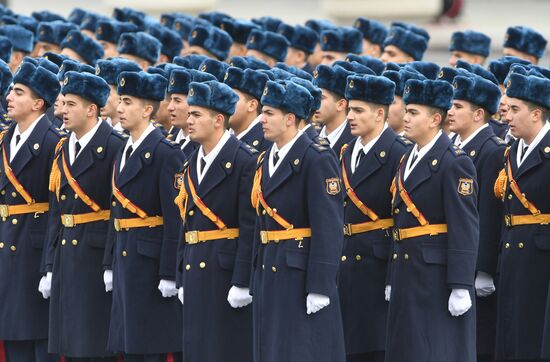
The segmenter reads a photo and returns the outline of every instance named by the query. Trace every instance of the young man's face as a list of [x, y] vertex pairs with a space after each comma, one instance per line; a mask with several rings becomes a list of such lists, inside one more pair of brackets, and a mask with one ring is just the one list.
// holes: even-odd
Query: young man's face
[[394, 101], [389, 107], [388, 118], [387, 120], [388, 126], [397, 132], [401, 132], [404, 126], [405, 106], [404, 102], [402, 97], [397, 95], [394, 97]]
[[516, 138], [526, 138], [530, 136], [533, 132], [532, 131], [536, 124], [533, 120], [532, 113], [529, 109], [528, 105], [523, 101], [519, 99], [515, 98], [508, 97], [507, 100], [508, 109], [505, 120], [509, 124], [511, 134]]
[[314, 120], [323, 124], [329, 123], [336, 118], [341, 110], [338, 103], [341, 99], [336, 99], [335, 95], [327, 90], [322, 88], [322, 97], [321, 104], [320, 108], [316, 111], [314, 116]]
[[251, 56], [255, 58], [265, 62], [266, 63], [271, 67], [275, 66], [277, 61], [273, 58], [261, 52], [254, 49], [248, 49], [246, 53], [246, 56]]
[[478, 64], [482, 65], [485, 61], [485, 57], [478, 55], [460, 51], [452, 51], [451, 54], [449, 61], [449, 65], [452, 67], [456, 66], [458, 60], [462, 60], [467, 62], [471, 64]]
[[237, 89], [232, 90], [239, 96], [239, 100], [236, 105], [235, 112], [230, 118], [229, 121], [231, 128], [239, 128], [249, 117], [249, 116], [254, 109], [251, 98], [246, 96], [243, 92]]
[[502, 96], [499, 105], [498, 115], [501, 122], [505, 122], [506, 118], [506, 113], [507, 115], [508, 109], [507, 99], [504, 88], [503, 86], [501, 90], [503, 95]]
[[66, 94], [63, 99], [62, 104], [62, 116], [64, 125], [66, 130], [73, 131], [77, 131], [81, 129], [85, 128], [88, 117], [91, 111], [90, 108], [91, 103], [76, 95], [72, 94]]
[[408, 63], [414, 61], [414, 60], [411, 56], [404, 52], [400, 49], [393, 45], [387, 45], [384, 49], [381, 58], [379, 59], [385, 63], [391, 62], [398, 63]]
[[109, 85], [110, 89], [110, 93], [109, 97], [105, 106], [101, 108], [100, 113], [101, 117], [107, 118], [107, 117], [111, 119], [112, 120], [118, 118], [117, 112], [117, 108], [120, 101], [120, 97], [117, 93], [116, 89], [113, 85]]
[[191, 140], [202, 144], [211, 138], [219, 128], [224, 126], [222, 120], [218, 117], [219, 113], [203, 107], [194, 106], [190, 105], [189, 108], [187, 123], [187, 132]]
[[155, 120], [160, 123], [160, 124], [165, 125], [170, 123], [170, 113], [168, 110], [168, 106], [171, 100], [170, 96], [168, 95], [167, 95], [164, 100], [160, 102], [159, 108], [155, 116]]
[[377, 111], [381, 108], [377, 108], [372, 104], [358, 100], [349, 100], [349, 111], [347, 116], [347, 120], [350, 126], [351, 132], [352, 135], [358, 137], [364, 137], [370, 134], [379, 127], [380, 122], [383, 122], [383, 117], [378, 116]]
[[518, 50], [513, 48], [505, 47], [503, 50], [503, 55], [506, 56], [513, 56], [522, 59], [526, 60], [536, 65], [537, 64], [539, 59], [531, 55]]
[[347, 53], [343, 53], [331, 51], [323, 51], [322, 59], [321, 64], [328, 65], [326, 66], [331, 66], [334, 62], [339, 61], [344, 61], [346, 58]]
[[138, 98], [126, 95], [122, 95], [124, 96], [120, 96], [120, 101], [117, 107], [117, 113], [120, 120], [120, 123], [123, 128], [131, 132], [132, 131], [139, 128], [146, 118], [146, 105], [144, 101]]
[[57, 97], [54, 103], [54, 116], [57, 118], [61, 119], [63, 116], [63, 109], [62, 111], [63, 105], [63, 101], [64, 97], [62, 93], [60, 92]]
[[450, 132], [460, 133], [470, 130], [474, 122], [474, 112], [470, 103], [462, 100], [453, 100], [451, 109], [449, 110], [446, 121], [448, 122]]
[[285, 115], [281, 110], [268, 106], [263, 106], [262, 110], [262, 114], [261, 121], [265, 139], [275, 142], [281, 138], [288, 130], [293, 125], [294, 121], [289, 120], [288, 114]]
[[363, 52], [360, 54], [366, 56], [371, 56], [377, 58], [381, 57], [382, 51], [381, 46], [377, 44], [373, 43], [366, 39], [363, 39]]
[[17, 122], [19, 120], [24, 119], [34, 110], [41, 108], [38, 99], [34, 99], [34, 95], [31, 89], [23, 84], [18, 83], [13, 86], [6, 99], [7, 101], [7, 112], [9, 117]]
[[64, 48], [61, 50], [61, 54], [66, 56], [70, 58], [79, 62], [86, 64], [86, 62], [80, 54], [69, 48]]
[[102, 46], [104, 50], [104, 59], [107, 59], [113, 57], [117, 57], [118, 55], [117, 46], [116, 44], [104, 41], [99, 41], [99, 42]]
[[168, 106], [168, 111], [170, 115], [170, 121], [172, 125], [183, 130], [187, 130], [187, 120], [189, 116], [189, 106], [187, 102], [187, 95], [174, 93], [171, 96], [170, 102]]
[[410, 104], [406, 106], [406, 111], [404, 119], [404, 136], [415, 142], [417, 142], [424, 139], [427, 134], [432, 134], [434, 127], [439, 126], [434, 121], [434, 116], [430, 114], [430, 110], [429, 107], [422, 105]]
[[286, 59], [285, 60], [285, 64], [299, 68], [303, 67], [303, 66], [306, 61], [307, 56], [304, 51], [291, 47], [289, 47], [287, 53]]
[[35, 49], [34, 52], [36, 52], [36, 56], [42, 57], [45, 53], [50, 52], [57, 54], [61, 53], [61, 50], [59, 46], [51, 43], [39, 42], [35, 45]]

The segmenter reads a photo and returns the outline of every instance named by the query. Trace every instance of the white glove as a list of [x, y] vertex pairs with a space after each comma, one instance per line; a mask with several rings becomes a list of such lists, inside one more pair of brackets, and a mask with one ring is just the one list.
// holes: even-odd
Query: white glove
[[46, 299], [50, 298], [51, 292], [51, 286], [52, 274], [51, 272], [47, 272], [47, 274], [41, 278], [40, 282], [39, 283], [38, 291], [42, 294], [43, 298]]
[[468, 311], [471, 307], [472, 303], [469, 291], [465, 289], [453, 289], [450, 296], [448, 304], [448, 309], [451, 315], [457, 317], [462, 315]]
[[389, 302], [391, 297], [391, 285], [386, 285], [385, 290], [385, 301]]
[[246, 306], [252, 303], [252, 297], [250, 294], [250, 288], [243, 288], [235, 286], [232, 286], [228, 294], [227, 300], [233, 308], [241, 308]]
[[183, 287], [180, 287], [178, 291], [178, 298], [180, 301], [182, 305], [184, 302], [184, 291]]
[[107, 292], [111, 292], [113, 288], [113, 274], [112, 270], [105, 270], [103, 275], [103, 279], [105, 287], [105, 291]]
[[484, 272], [478, 272], [475, 281], [476, 296], [481, 297], [485, 297], [489, 296], [495, 292], [496, 290], [493, 279], [490, 275]]
[[177, 290], [175, 281], [167, 280], [162, 279], [159, 284], [158, 288], [164, 298], [172, 297], [178, 295], [178, 288]]
[[319, 294], [313, 293], [309, 293], [307, 296], [306, 300], [306, 304], [307, 314], [312, 314], [316, 313], [330, 304], [330, 297]]

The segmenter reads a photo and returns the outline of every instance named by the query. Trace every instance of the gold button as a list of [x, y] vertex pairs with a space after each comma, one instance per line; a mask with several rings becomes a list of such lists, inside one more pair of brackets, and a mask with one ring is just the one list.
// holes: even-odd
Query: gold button
[[150, 152], [146, 152], [148, 153], [144, 153], [146, 154], [144, 155], [146, 159], [149, 159], [151, 156]]
[[395, 252], [392, 257], [393, 260], [397, 260], [398, 256], [397, 252], [396, 254]]
[[394, 214], [399, 214], [400, 211], [399, 208], [395, 208], [394, 210]]
[[510, 248], [510, 243], [505, 243], [505, 247], [506, 249]]
[[265, 269], [265, 265], [263, 263], [262, 265], [262, 269]]
[[385, 151], [381, 151], [380, 153], [380, 157], [384, 158], [386, 155]]
[[436, 166], [438, 162], [438, 160], [433, 160], [432, 162], [432, 166]]
[[15, 198], [16, 196], [17, 198], [17, 193], [16, 192], [12, 192], [11, 195], [11, 196]]
[[225, 165], [226, 168], [228, 169], [232, 167], [232, 166], [231, 162], [227, 162]]
[[185, 268], [188, 272], [191, 268], [191, 265], [189, 264], [187, 264]]
[[72, 241], [72, 245], [75, 246], [77, 246], [78, 242], [76, 239], [73, 239]]
[[206, 263], [204, 262], [200, 262], [199, 267], [202, 269], [206, 268]]
[[256, 146], [260, 143], [259, 142], [258, 140], [254, 140], [252, 144], [254, 145], [252, 146]]
[[408, 254], [404, 254], [404, 258], [405, 260], [409, 260], [409, 255]]
[[266, 210], [264, 210], [266, 209], [262, 210], [262, 215], [266, 215]]
[[19, 222], [18, 221], [17, 219], [13, 219], [12, 222], [13, 225], [15, 225]]
[[14, 252], [17, 250], [16, 246], [12, 245], [10, 248], [11, 251]]
[[66, 239], [62, 239], [61, 243], [63, 246], [66, 245]]
[[128, 252], [124, 250], [122, 252], [122, 256], [125, 257], [129, 254], [126, 253]]
[[472, 157], [475, 156], [476, 152], [477, 151], [473, 150], [470, 152], [470, 156]]
[[361, 261], [362, 259], [361, 255], [356, 255], [355, 259], [358, 261]]
[[5, 195], [6, 193], [6, 191], [5, 190], [1, 190], [0, 193], [1, 195]]
[[341, 257], [341, 261], [344, 262], [348, 259], [347, 258], [345, 255]]
[[60, 196], [61, 201], [62, 200], [66, 200], [66, 194], [65, 196], [64, 194]]
[[0, 242], [0, 249], [3, 249], [5, 245], [3, 242]]
[[545, 147], [544, 152], [546, 153], [550, 153], [550, 147]]
[[38, 150], [40, 146], [38, 143], [35, 143], [33, 146], [34, 150]]
[[523, 249], [524, 247], [524, 243], [520, 242], [519, 244], [518, 242], [518, 248]]
[[114, 207], [116, 206], [116, 202], [114, 200], [112, 203], [113, 208]]
[[188, 213], [189, 216], [193, 216], [194, 215], [194, 211], [192, 210], [191, 209]]
[[512, 200], [513, 196], [512, 194], [509, 194], [508, 197], [509, 200]]
[[295, 166], [299, 165], [300, 161], [299, 159], [295, 159], [293, 162], [293, 163]]
[[273, 272], [277, 272], [277, 268], [274, 266], [273, 265], [272, 270]]
[[347, 206], [347, 202], [345, 201], [344, 200], [343, 206], [346, 207]]
[[74, 194], [74, 198], [75, 200], [78, 199], [78, 195], [76, 194]]
[[103, 147], [99, 146], [101, 147], [97, 147], [96, 151], [98, 152], [96, 153], [101, 153], [103, 151]]
[[273, 213], [277, 213], [277, 209], [275, 208], [271, 209], [273, 210]]

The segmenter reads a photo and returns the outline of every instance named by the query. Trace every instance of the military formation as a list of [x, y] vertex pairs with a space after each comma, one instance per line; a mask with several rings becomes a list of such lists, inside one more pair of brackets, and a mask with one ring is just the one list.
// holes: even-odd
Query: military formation
[[474, 30], [456, 31], [450, 40], [448, 65], [422, 61], [431, 36], [417, 25], [395, 22], [388, 26], [360, 16], [351, 27], [313, 19], [295, 26], [269, 16], [245, 21], [216, 11], [197, 15], [164, 13], [159, 21], [131, 8], [118, 8], [108, 17], [77, 8], [66, 18], [44, 10], [26, 17], [1, 7], [0, 28], [0, 218], [0, 360], [11, 362], [163, 362], [437, 362], [550, 361], [550, 198], [545, 181], [550, 178], [550, 69], [537, 65], [548, 44], [543, 36], [527, 26], [508, 27], [501, 57], [487, 63], [492, 39]]

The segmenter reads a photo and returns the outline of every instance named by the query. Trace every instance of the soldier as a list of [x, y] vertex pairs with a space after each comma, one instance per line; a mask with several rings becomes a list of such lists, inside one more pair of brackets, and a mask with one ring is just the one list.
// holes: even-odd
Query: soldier
[[242, 70], [236, 67], [232, 67], [227, 70], [224, 83], [229, 85], [239, 97], [234, 114], [229, 119], [229, 125], [234, 135], [242, 142], [252, 147], [261, 152], [266, 150], [271, 146], [271, 142], [264, 139], [261, 121], [261, 107], [260, 100], [266, 83], [269, 79], [268, 74], [250, 69]]
[[528, 61], [533, 64], [538, 64], [539, 60], [543, 57], [547, 44], [547, 40], [539, 33], [533, 29], [523, 26], [514, 26], [508, 28], [505, 36], [505, 40], [503, 46], [503, 56], [514, 56]]
[[137, 26], [130, 23], [118, 22], [117, 20], [100, 20], [97, 25], [95, 36], [98, 42], [100, 43], [104, 50], [104, 58], [107, 59], [115, 57], [118, 57], [117, 44], [121, 35], [127, 32], [137, 32]]
[[246, 46], [248, 48], [246, 55], [252, 57], [256, 58], [266, 63], [271, 67], [275, 66], [277, 62], [284, 62], [288, 51], [289, 43], [285, 37], [277, 33], [255, 29], [250, 34]]
[[162, 44], [159, 58], [157, 63], [162, 64], [167, 63], [171, 63], [174, 57], [179, 55], [183, 47], [183, 43], [182, 43], [178, 33], [172, 30], [162, 26], [158, 26], [159, 25], [148, 26], [147, 32], [159, 40]]
[[293, 27], [287, 24], [282, 23], [278, 29], [278, 33], [283, 35], [288, 41], [290, 45], [288, 49], [287, 55], [285, 60], [285, 64], [301, 69], [311, 74], [313, 73], [314, 69], [308, 62], [308, 58], [315, 50], [316, 45], [319, 43], [319, 36], [315, 31], [305, 26], [297, 25]]
[[46, 109], [53, 104], [60, 89], [59, 83], [55, 75], [46, 69], [25, 61], [13, 78], [14, 85], [7, 98], [8, 105], [7, 112], [13, 122], [4, 134], [0, 145], [3, 161], [0, 167], [1, 172], [0, 185], [1, 213], [0, 234], [2, 238], [0, 245], [0, 271], [5, 278], [0, 279], [0, 340], [4, 340], [8, 362], [17, 361], [53, 361], [57, 358], [48, 354], [48, 302], [37, 292], [37, 286], [42, 291], [52, 280], [46, 277], [43, 262], [43, 248], [46, 243], [46, 231], [48, 223], [48, 189], [50, 169], [53, 162], [55, 148], [63, 135], [56, 129], [45, 115]]
[[453, 104], [448, 113], [447, 119], [451, 131], [457, 134], [454, 144], [463, 149], [472, 160], [476, 169], [478, 187], [479, 239], [479, 247], [475, 281], [477, 314], [477, 362], [492, 362], [494, 353], [496, 326], [496, 299], [494, 295], [498, 248], [502, 223], [502, 205], [494, 196], [493, 188], [502, 165], [506, 143], [496, 136], [489, 123], [492, 114], [496, 113], [500, 99], [501, 94], [498, 86], [481, 77], [473, 75], [469, 77], [459, 75], [453, 80], [454, 89]]
[[25, 56], [28, 56], [32, 52], [34, 44], [34, 34], [30, 31], [19, 25], [3, 25], [0, 30], [0, 34], [9, 38], [13, 46], [13, 50], [9, 62], [11, 72], [15, 72]]
[[64, 75], [62, 91], [64, 95], [63, 110], [65, 128], [72, 133], [57, 153], [50, 180], [51, 202], [52, 208], [48, 234], [49, 251], [46, 261], [46, 269], [52, 278], [50, 310], [50, 328], [49, 351], [63, 355], [67, 361], [117, 361], [106, 350], [112, 297], [104, 292], [103, 275], [103, 258], [109, 223], [111, 194], [105, 191], [111, 188], [112, 165], [115, 157], [125, 142], [125, 137], [99, 118], [99, 110], [106, 102], [110, 92], [108, 84], [101, 78], [91, 74], [71, 71]]
[[12, 121], [7, 112], [7, 104], [6, 97], [8, 93], [11, 88], [13, 80], [13, 76], [7, 63], [0, 61], [0, 128], [2, 131], [5, 127], [9, 126]]
[[157, 39], [151, 35], [143, 32], [138, 32], [136, 33], [124, 33], [120, 36], [118, 45], [117, 46], [117, 51], [121, 57], [137, 63], [143, 71], [147, 70], [149, 66], [156, 64], [159, 59], [162, 44]]
[[390, 299], [386, 351], [386, 362], [410, 361], [438, 362], [442, 361], [471, 362], [476, 361], [475, 308], [471, 309], [477, 256], [479, 234], [477, 204], [477, 187], [475, 168], [469, 157], [451, 142], [441, 129], [442, 123], [451, 104], [453, 89], [449, 83], [439, 80], [410, 80], [405, 84], [404, 101], [406, 105], [405, 126], [405, 137], [417, 143], [401, 161], [392, 189], [394, 193], [393, 206], [394, 227], [393, 232], [394, 243], [390, 266], [390, 285], [386, 287], [386, 297]]
[[41, 22], [38, 26], [36, 32], [36, 43], [33, 52], [33, 56], [43, 56], [46, 52], [61, 53], [60, 44], [68, 33], [72, 30], [78, 30], [75, 24], [65, 22], [58, 20], [59, 21], [47, 22]]
[[[319, 36], [324, 30], [329, 29], [333, 29], [337, 26], [327, 20], [310, 19], [306, 21], [305, 26], [310, 28], [316, 32]], [[320, 42], [318, 42], [315, 47], [314, 51], [308, 58], [308, 62], [313, 70], [318, 66], [322, 62], [323, 58], [323, 52], [321, 48]]]
[[189, 362], [218, 361], [252, 361], [252, 307], [248, 306], [252, 301], [249, 287], [251, 267], [250, 263], [255, 221], [255, 212], [250, 202], [250, 198], [256, 163], [257, 151], [231, 135], [227, 129], [229, 121], [239, 98], [228, 85], [215, 81], [193, 82], [189, 85], [188, 103], [189, 107], [188, 129], [190, 138], [201, 145], [184, 166], [183, 181], [177, 202], [184, 225], [178, 252], [178, 274], [181, 300], [183, 304], [184, 360]]
[[453, 33], [451, 37], [451, 43], [448, 50], [451, 52], [451, 56], [449, 60], [449, 64], [451, 67], [455, 67], [458, 59], [462, 60], [472, 64], [478, 64], [483, 65], [490, 53], [491, 39], [484, 34], [476, 31], [469, 30], [467, 31], [458, 31]]
[[233, 42], [229, 34], [225, 31], [215, 27], [202, 25], [196, 25], [188, 37], [189, 47], [186, 54], [194, 54], [203, 55], [213, 59], [224, 61], [228, 58], [230, 49]]
[[192, 80], [192, 76], [186, 69], [176, 69], [171, 72], [171, 76], [167, 91], [167, 93], [170, 97], [170, 102], [168, 106], [168, 110], [170, 113], [170, 121], [173, 127], [177, 132], [173, 138], [173, 141], [180, 145], [181, 150], [183, 151], [185, 155], [190, 156], [199, 145], [198, 143], [190, 139], [188, 132], [188, 127], [187, 122], [189, 107], [187, 100], [187, 96], [189, 89], [189, 85]]
[[535, 71], [531, 71], [527, 74], [511, 73], [505, 83], [508, 108], [506, 118], [513, 136], [517, 139], [506, 154], [504, 169], [495, 186], [495, 194], [504, 201], [504, 224], [500, 247], [497, 312], [496, 358], [500, 361], [550, 361], [550, 341], [548, 333], [550, 322], [548, 291], [550, 276], [548, 225], [550, 218], [550, 201], [546, 187], [540, 187], [550, 175], [549, 159], [550, 155], [550, 126], [547, 121], [550, 107], [550, 81]]
[[323, 31], [320, 36], [320, 47], [323, 52], [321, 65], [322, 64], [330, 66], [336, 61], [343, 61], [346, 59], [346, 55], [350, 53], [357, 54], [361, 54], [363, 49], [363, 41], [361, 32], [354, 28], [343, 27], [332, 29], [328, 29]]
[[119, 74], [124, 71], [130, 71], [139, 72], [141, 68], [135, 62], [121, 58], [115, 58], [107, 60], [99, 60], [96, 65], [95, 74], [101, 77], [106, 81], [110, 88], [110, 94], [104, 106], [100, 110], [100, 117], [112, 126], [115, 130], [120, 131], [124, 130], [121, 125], [117, 109], [120, 99], [120, 97], [117, 92], [117, 79]]
[[344, 249], [340, 268], [339, 291], [342, 310], [347, 359], [348, 362], [383, 362], [386, 336], [386, 325], [388, 305], [382, 292], [386, 283], [387, 263], [390, 253], [392, 220], [391, 215], [391, 194], [389, 190], [400, 160], [412, 143], [396, 134], [386, 123], [389, 107], [393, 101], [395, 90], [395, 84], [385, 77], [366, 75], [348, 76], [345, 95], [349, 105], [348, 121], [354, 139], [342, 147], [341, 159], [342, 178], [347, 195], [344, 202]]
[[415, 27], [409, 29], [399, 26], [391, 26], [388, 37], [384, 40], [383, 47], [383, 54], [379, 59], [386, 63], [390, 62], [399, 63], [408, 63], [417, 60], [417, 61], [422, 60], [424, 54], [428, 46], [429, 38], [423, 29]]
[[235, 56], [245, 56], [247, 51], [246, 45], [248, 37], [253, 29], [258, 29], [261, 27], [248, 20], [240, 20], [227, 18], [227, 19], [222, 20], [220, 28], [228, 33], [231, 37], [233, 41], [227, 58], [231, 58]]
[[[104, 263], [110, 270], [106, 270], [104, 277], [106, 286], [113, 288], [113, 299], [108, 346], [108, 350], [123, 353], [125, 361], [137, 361], [144, 362], [165, 360], [168, 354], [181, 351], [181, 307], [177, 299], [176, 276], [176, 253], [180, 227], [177, 208], [173, 201], [179, 189], [178, 181], [185, 156], [178, 146], [166, 140], [160, 130], [153, 125], [151, 119], [165, 95], [167, 80], [159, 75], [152, 75], [142, 72], [123, 72], [119, 74], [117, 91], [121, 99], [117, 109], [122, 126], [131, 134], [123, 150], [116, 155], [112, 183], [114, 202], [110, 212], [115, 231], [106, 250]], [[176, 353], [174, 358], [181, 359], [180, 353]]]
[[[326, 139], [337, 156], [339, 157], [342, 146], [353, 139], [351, 132], [350, 126], [346, 119], [348, 107], [348, 102], [345, 96], [346, 82], [347, 77], [355, 74], [337, 65], [330, 67], [320, 64], [317, 68], [314, 80], [314, 84], [322, 90], [322, 99], [320, 109], [316, 112], [315, 117], [323, 126], [320, 132], [319, 136]], [[370, 69], [366, 68], [371, 74], [375, 74]]]
[[362, 55], [366, 56], [370, 56], [375, 58], [379, 58], [382, 54], [382, 45], [388, 34], [388, 29], [381, 23], [375, 20], [367, 19], [363, 17], [358, 17], [353, 25], [362, 33], [363, 37], [363, 48]]
[[268, 81], [261, 100], [263, 106], [262, 121], [265, 138], [275, 142], [259, 161], [256, 173], [252, 201], [257, 210], [256, 234], [252, 256], [253, 272], [251, 284], [254, 298], [253, 311], [254, 361], [270, 362], [289, 361], [344, 362], [345, 356], [341, 317], [336, 281], [343, 238], [342, 188], [336, 159], [328, 148], [314, 143], [304, 134], [298, 131], [299, 120], [307, 118], [311, 110], [312, 97], [306, 89], [291, 82], [280, 83]]

